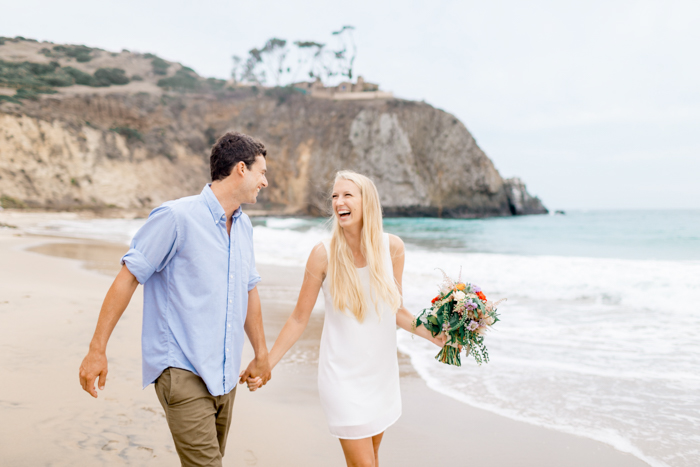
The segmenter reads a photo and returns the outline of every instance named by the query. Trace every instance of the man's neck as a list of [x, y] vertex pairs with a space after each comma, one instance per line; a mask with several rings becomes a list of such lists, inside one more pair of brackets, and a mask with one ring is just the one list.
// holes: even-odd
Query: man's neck
[[227, 220], [230, 220], [234, 212], [242, 205], [230, 188], [226, 184], [216, 181], [211, 183], [211, 190], [224, 210]]

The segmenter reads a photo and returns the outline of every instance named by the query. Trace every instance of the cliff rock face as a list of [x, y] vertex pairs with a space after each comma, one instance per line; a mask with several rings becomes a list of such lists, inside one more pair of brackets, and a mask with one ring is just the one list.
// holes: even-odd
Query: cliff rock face
[[340, 169], [352, 169], [370, 176], [376, 183], [387, 215], [466, 217], [503, 216], [547, 212], [540, 201], [527, 194], [524, 184], [515, 178], [505, 182], [462, 123], [449, 114], [422, 103], [399, 100], [339, 101], [316, 99], [283, 89], [261, 91], [241, 89], [221, 95], [193, 95], [170, 93], [58, 94], [19, 104], [7, 103], [0, 105], [0, 194], [4, 205], [55, 208], [101, 207], [150, 208], [170, 199], [197, 193], [209, 180], [208, 158], [211, 145], [224, 131], [237, 130], [257, 137], [268, 147], [269, 188], [262, 191], [256, 208], [278, 213], [318, 215], [327, 213], [329, 192], [334, 173]]

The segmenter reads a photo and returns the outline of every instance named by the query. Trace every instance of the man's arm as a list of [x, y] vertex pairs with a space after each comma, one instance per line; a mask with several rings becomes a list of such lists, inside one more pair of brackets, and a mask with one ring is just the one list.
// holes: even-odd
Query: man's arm
[[99, 388], [104, 390], [108, 368], [106, 353], [107, 344], [111, 334], [130, 301], [139, 283], [135, 276], [130, 272], [128, 268], [124, 265], [111, 286], [103, 302], [94, 334], [90, 344], [88, 353], [81, 363], [79, 373], [80, 383], [83, 389], [97, 399], [97, 392], [94, 385], [95, 379], [99, 376]]
[[250, 341], [255, 353], [255, 358], [251, 363], [246, 371], [250, 373], [250, 377], [261, 377], [263, 386], [271, 379], [271, 372], [264, 332], [261, 308], [261, 304], [257, 287], [255, 287], [249, 291], [247, 313], [246, 319], [244, 325], [244, 329]]

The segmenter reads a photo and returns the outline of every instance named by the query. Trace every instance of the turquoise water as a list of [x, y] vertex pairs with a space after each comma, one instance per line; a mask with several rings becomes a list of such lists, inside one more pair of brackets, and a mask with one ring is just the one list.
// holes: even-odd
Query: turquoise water
[[527, 255], [540, 255], [659, 260], [700, 260], [700, 210], [694, 211], [571, 211], [563, 215], [550, 215], [470, 220], [416, 218], [394, 218], [385, 220], [385, 230], [400, 236], [406, 242], [432, 250]]

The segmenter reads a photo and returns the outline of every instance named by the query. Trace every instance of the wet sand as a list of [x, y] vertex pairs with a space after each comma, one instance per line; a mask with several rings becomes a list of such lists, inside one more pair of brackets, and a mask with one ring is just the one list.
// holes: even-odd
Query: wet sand
[[[119, 266], [117, 262], [126, 246], [23, 235], [20, 229], [0, 228], [0, 391], [0, 465], [85, 465], [89, 464], [169, 466], [179, 465], [164, 416], [152, 387], [141, 390], [140, 336], [143, 288], [139, 288], [111, 338], [108, 350], [110, 369], [106, 388], [95, 401], [79, 387], [77, 371], [93, 332], [101, 302]], [[399, 354], [404, 414], [386, 433], [381, 451], [382, 466], [426, 466], [435, 464], [509, 466], [642, 466], [646, 463], [599, 442], [518, 422], [462, 404], [429, 389], [412, 369], [406, 357]], [[224, 466], [339, 466], [345, 464], [338, 441], [328, 433], [316, 388], [316, 366], [323, 313], [315, 312], [302, 339], [277, 367], [269, 384], [253, 394], [240, 386]], [[264, 280], [260, 285], [268, 343], [272, 343], [292, 309], [301, 277], [301, 270], [262, 265], [258, 268]], [[246, 343], [243, 366], [253, 355]]]

